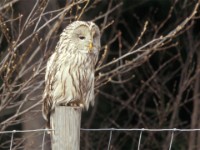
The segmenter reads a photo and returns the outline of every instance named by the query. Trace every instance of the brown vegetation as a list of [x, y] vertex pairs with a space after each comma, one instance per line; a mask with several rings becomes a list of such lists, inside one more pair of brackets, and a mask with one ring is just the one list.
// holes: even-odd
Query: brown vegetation
[[[44, 73], [46, 61], [54, 49], [60, 34], [67, 24], [75, 20], [91, 20], [97, 23], [101, 29], [102, 37], [102, 46], [100, 58], [96, 68], [96, 102], [95, 106], [83, 114], [82, 123], [82, 128], [105, 128], [109, 127], [120, 128], [200, 128], [200, 102], [199, 98], [200, 88], [200, 41], [199, 2], [194, 0], [150, 1], [143, 0], [132, 3], [128, 0], [112, 0], [108, 1], [94, 0], [58, 0], [8, 0], [0, 2], [0, 131], [18, 129], [16, 130], [39, 129], [44, 128], [45, 124], [41, 114], [41, 96], [43, 91], [44, 81]], [[81, 149], [87, 150], [91, 149], [106, 149], [109, 137], [109, 132], [104, 131], [100, 132], [89, 132], [81, 131]], [[149, 133], [144, 133], [141, 143], [141, 149], [168, 149], [170, 140], [171, 133], [167, 132], [153, 132]], [[113, 132], [111, 147], [112, 150], [128, 149], [136, 149], [138, 142], [139, 132]], [[13, 149], [40, 149], [43, 133], [39, 132], [33, 132], [35, 133], [15, 134], [13, 142]], [[199, 132], [190, 132], [188, 133], [176, 133], [174, 137], [173, 149], [187, 149], [192, 150], [200, 148], [200, 136]], [[10, 145], [10, 135], [0, 134], [0, 149], [7, 149]], [[47, 138], [46, 143], [49, 142]]]

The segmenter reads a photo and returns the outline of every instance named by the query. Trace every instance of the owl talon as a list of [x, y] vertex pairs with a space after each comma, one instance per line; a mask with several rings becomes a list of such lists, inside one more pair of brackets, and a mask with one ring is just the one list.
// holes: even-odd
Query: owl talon
[[69, 103], [68, 102], [68, 106], [73, 107], [79, 107], [83, 108], [84, 106], [83, 102], [78, 101], [74, 101]]
[[79, 107], [83, 107], [82, 108], [84, 107], [83, 103], [79, 103]]

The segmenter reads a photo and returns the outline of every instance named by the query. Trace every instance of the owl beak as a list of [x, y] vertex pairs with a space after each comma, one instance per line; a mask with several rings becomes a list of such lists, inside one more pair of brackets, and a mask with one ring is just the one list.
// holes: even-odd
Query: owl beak
[[90, 41], [89, 46], [89, 53], [91, 53], [93, 48], [93, 45]]

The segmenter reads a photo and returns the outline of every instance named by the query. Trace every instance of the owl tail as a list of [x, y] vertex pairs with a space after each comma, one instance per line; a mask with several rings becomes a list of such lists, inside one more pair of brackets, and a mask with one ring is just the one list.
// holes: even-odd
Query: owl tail
[[[50, 120], [50, 114], [51, 113], [47, 114], [47, 119], [46, 122], [47, 120], [46, 125], [46, 129], [51, 129]], [[47, 132], [49, 135], [51, 131], [48, 130]]]
[[[43, 117], [46, 121], [46, 124], [45, 129], [51, 129], [52, 129], [52, 125], [54, 124], [50, 123], [53, 121], [53, 117], [52, 119], [51, 114], [49, 111], [45, 111], [45, 109], [43, 109]], [[47, 131], [47, 133], [49, 134], [53, 131], [48, 130]], [[43, 108], [44, 108], [44, 107], [43, 106]]]
[[54, 130], [54, 121], [52, 115], [49, 113], [47, 116], [46, 130], [47, 129], [49, 130], [46, 132], [52, 136], [52, 133], [53, 135], [55, 131]]

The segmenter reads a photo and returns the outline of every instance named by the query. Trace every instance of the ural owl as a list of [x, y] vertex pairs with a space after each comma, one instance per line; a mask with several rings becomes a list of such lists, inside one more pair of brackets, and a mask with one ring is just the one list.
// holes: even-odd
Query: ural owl
[[50, 120], [51, 116], [54, 111], [56, 105], [75, 106], [79, 106], [84, 107], [88, 109], [90, 102], [93, 106], [94, 102], [94, 79], [95, 65], [97, 61], [100, 48], [100, 31], [97, 25], [92, 22], [76, 21], [66, 27], [62, 33], [58, 42], [54, 53], [52, 54], [47, 63], [45, 79], [45, 86], [43, 98], [43, 115], [46, 121], [49, 128], [51, 128], [52, 121]]

